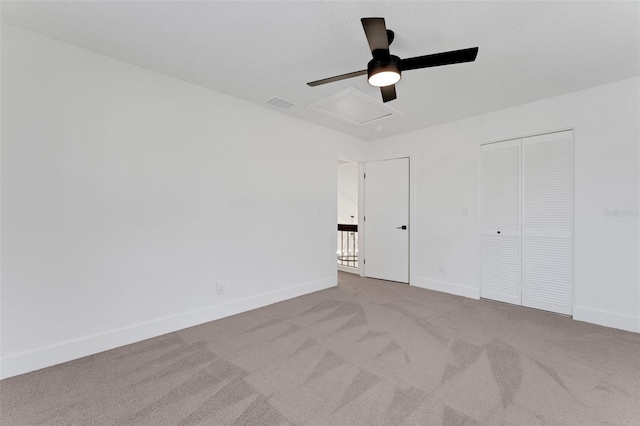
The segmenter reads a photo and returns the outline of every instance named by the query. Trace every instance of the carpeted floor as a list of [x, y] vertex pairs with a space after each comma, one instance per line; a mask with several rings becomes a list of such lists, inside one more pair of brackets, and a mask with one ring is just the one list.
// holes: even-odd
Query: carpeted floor
[[0, 382], [1, 425], [71, 424], [220, 425], [268, 425], [287, 424], [342, 425], [392, 425], [555, 424], [578, 425], [607, 424], [640, 424], [640, 335], [578, 322], [561, 316], [488, 301], [477, 301], [394, 283], [368, 279], [341, 273], [339, 287], [330, 289]]

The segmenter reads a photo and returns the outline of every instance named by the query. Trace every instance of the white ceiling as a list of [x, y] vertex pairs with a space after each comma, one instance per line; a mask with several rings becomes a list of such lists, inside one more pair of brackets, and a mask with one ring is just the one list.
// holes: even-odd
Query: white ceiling
[[[398, 1], [212, 2], [155, 2], [72, 1], [20, 2], [2, 1], [2, 21], [27, 29], [273, 109], [277, 108], [263, 103], [274, 95], [295, 102], [296, 106], [280, 111], [367, 140], [371, 140], [514, 106], [640, 75], [640, 2], [402, 2]], [[366, 68], [371, 56], [359, 19], [367, 16], [382, 16], [397, 35], [390, 51], [402, 58], [478, 46], [479, 52], [476, 62], [406, 72], [397, 86], [398, 99], [387, 104], [405, 115], [358, 127], [306, 108], [310, 104], [352, 86], [378, 99], [379, 89], [367, 85], [365, 76], [313, 88], [307, 86], [306, 82]], [[382, 131], [373, 131], [375, 126], [383, 126]]]

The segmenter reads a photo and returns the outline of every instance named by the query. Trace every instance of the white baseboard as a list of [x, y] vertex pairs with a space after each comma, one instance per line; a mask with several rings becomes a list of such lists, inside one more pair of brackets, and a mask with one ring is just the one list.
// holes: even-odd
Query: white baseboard
[[337, 270], [340, 271], [354, 274], [359, 275], [359, 269], [357, 268], [344, 266], [342, 265], [337, 265]]
[[640, 332], [640, 317], [637, 317], [589, 308], [574, 306], [573, 309], [573, 319], [586, 322], [633, 332]]
[[154, 337], [244, 312], [335, 286], [337, 285], [336, 278], [332, 277], [262, 294], [208, 307], [123, 328], [15, 355], [4, 358], [1, 363], [0, 379], [11, 377], [69, 361]]
[[409, 284], [419, 287], [442, 292], [475, 299], [480, 299], [480, 293], [479, 288], [470, 287], [443, 281], [436, 280], [420, 277], [414, 277]]
[[[640, 317], [619, 314], [611, 312], [577, 306], [573, 306], [573, 319], [576, 320], [632, 332], [640, 332]], [[415, 277], [410, 284], [414, 286], [447, 293], [476, 299], [480, 299], [480, 289], [436, 280], [419, 277]]]

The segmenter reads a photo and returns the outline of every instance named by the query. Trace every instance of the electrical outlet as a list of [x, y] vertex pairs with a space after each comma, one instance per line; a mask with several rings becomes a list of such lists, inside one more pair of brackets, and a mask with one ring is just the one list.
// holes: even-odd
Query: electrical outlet
[[225, 290], [225, 288], [224, 283], [220, 282], [217, 282], [216, 286], [216, 290], [217, 294], [224, 294]]
[[468, 207], [464, 207], [466, 208], [463, 208], [463, 216], [467, 217], [470, 216], [470, 209]]
[[439, 273], [441, 274], [445, 274], [445, 269], [444, 265], [439, 265], [438, 270]]

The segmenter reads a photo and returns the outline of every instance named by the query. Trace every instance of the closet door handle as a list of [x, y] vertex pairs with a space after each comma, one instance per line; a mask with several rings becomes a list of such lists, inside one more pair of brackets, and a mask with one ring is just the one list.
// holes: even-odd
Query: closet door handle
[[497, 230], [497, 234], [500, 234], [502, 232], [498, 231]]

